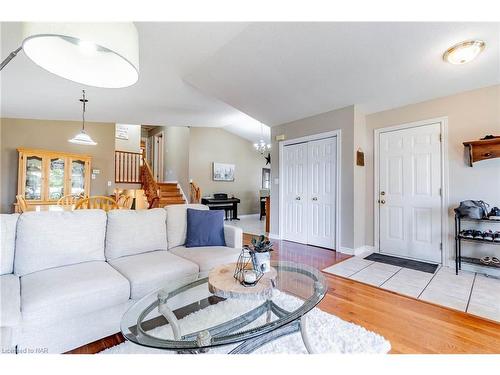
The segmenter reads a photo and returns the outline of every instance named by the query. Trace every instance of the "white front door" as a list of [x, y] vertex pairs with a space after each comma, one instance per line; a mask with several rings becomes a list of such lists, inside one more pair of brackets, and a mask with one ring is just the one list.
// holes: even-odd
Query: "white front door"
[[307, 243], [307, 143], [301, 143], [284, 147], [283, 154], [284, 163], [283, 178], [283, 201], [284, 207], [283, 211], [284, 217], [284, 239], [302, 243]]
[[308, 244], [333, 249], [335, 249], [336, 220], [336, 209], [335, 205], [336, 197], [336, 137], [314, 141], [308, 142], [308, 206], [309, 216], [308, 223]]
[[393, 255], [440, 263], [441, 259], [441, 138], [441, 128], [439, 123], [385, 132], [379, 134], [379, 224], [379, 244], [380, 252]]

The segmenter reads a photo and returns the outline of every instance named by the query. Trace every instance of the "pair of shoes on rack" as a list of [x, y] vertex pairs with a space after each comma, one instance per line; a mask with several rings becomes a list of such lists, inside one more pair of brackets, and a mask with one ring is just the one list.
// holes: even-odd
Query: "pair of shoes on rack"
[[493, 207], [490, 212], [488, 216], [489, 219], [492, 220], [500, 220], [500, 208], [496, 207]]
[[493, 232], [489, 230], [483, 232], [476, 230], [472, 230], [468, 229], [470, 230], [463, 230], [460, 232], [460, 236], [464, 238], [482, 240], [489, 241], [500, 242], [500, 231]]
[[480, 257], [480, 262], [487, 265], [495, 265], [500, 266], [500, 259], [493, 257], [486, 256], [481, 258]]

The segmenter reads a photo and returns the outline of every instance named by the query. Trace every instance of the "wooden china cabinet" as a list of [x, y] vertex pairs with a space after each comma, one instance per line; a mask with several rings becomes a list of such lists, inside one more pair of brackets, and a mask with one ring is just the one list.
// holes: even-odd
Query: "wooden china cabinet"
[[19, 157], [18, 166], [18, 195], [24, 196], [28, 204], [37, 205], [55, 205], [61, 196], [72, 194], [77, 195], [81, 194], [90, 195], [91, 156], [87, 155], [34, 149], [18, 148]]

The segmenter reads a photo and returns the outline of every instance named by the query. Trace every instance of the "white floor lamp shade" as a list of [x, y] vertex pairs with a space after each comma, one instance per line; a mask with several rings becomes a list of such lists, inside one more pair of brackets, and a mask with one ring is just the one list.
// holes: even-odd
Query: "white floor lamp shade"
[[139, 49], [137, 29], [133, 23], [49, 23], [23, 22], [23, 51], [34, 63], [50, 72], [72, 81], [91, 86], [107, 88], [118, 88], [130, 86], [137, 82], [139, 74]]

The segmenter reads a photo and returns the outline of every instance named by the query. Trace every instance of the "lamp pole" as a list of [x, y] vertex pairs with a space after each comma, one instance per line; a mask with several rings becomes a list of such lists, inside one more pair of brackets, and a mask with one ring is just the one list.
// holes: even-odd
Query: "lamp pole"
[[10, 53], [8, 57], [1, 62], [0, 67], [0, 71], [13, 59], [22, 48], [22, 46], [20, 46], [20, 47]]

